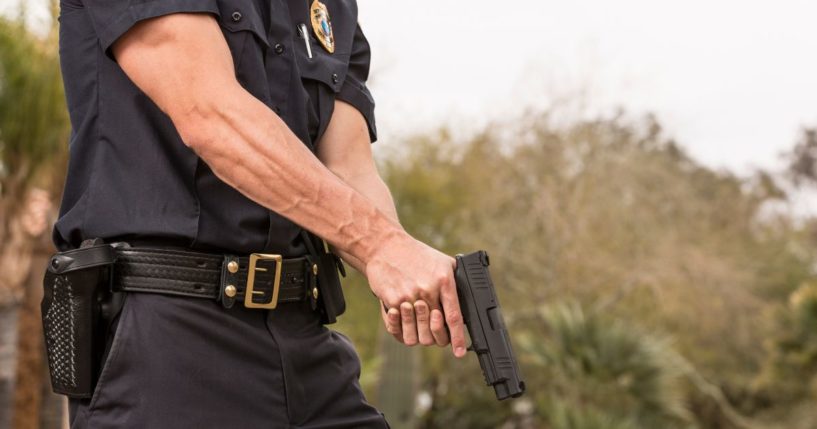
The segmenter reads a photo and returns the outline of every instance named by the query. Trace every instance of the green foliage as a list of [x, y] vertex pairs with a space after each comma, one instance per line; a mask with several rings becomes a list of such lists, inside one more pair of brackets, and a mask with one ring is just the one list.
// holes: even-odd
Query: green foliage
[[[817, 396], [817, 282], [805, 284], [792, 293], [787, 306], [779, 309], [777, 313], [779, 332], [770, 345], [770, 357], [764, 372], [758, 381], [758, 387], [777, 398], [779, 402], [797, 402], [800, 398]], [[788, 383], [780, 383], [781, 379]]]
[[817, 373], [817, 283], [809, 283], [803, 285], [791, 295], [790, 302], [791, 310], [788, 314], [790, 318], [789, 329], [787, 337], [782, 339], [778, 343], [781, 350], [787, 354], [791, 355], [792, 367], [804, 369], [813, 374]]
[[544, 325], [542, 335], [529, 333], [519, 338], [522, 349], [534, 363], [538, 373], [546, 375], [546, 388], [533, 393], [544, 407], [554, 428], [582, 427], [553, 422], [563, 413], [552, 413], [561, 406], [553, 398], [597, 410], [594, 414], [598, 416], [606, 415], [610, 422], [625, 422], [633, 428], [663, 428], [686, 427], [691, 419], [685, 407], [682, 377], [684, 370], [667, 341], [654, 338], [619, 321], [611, 321], [597, 315], [586, 315], [578, 305], [556, 305], [542, 307], [534, 326]]
[[34, 35], [26, 29], [21, 21], [9, 21], [0, 17], [0, 196], [6, 199], [15, 199], [43, 169], [55, 165], [55, 161], [62, 161], [67, 145], [68, 117], [65, 104], [55, 37], [43, 39]]
[[551, 401], [546, 413], [548, 427], [556, 429], [636, 429], [639, 427], [628, 421], [617, 420], [606, 413], [600, 412], [591, 406], [584, 405], [578, 406], [559, 399], [555, 399]]
[[[432, 395], [431, 409], [423, 415], [420, 427], [474, 428], [489, 427], [669, 427], [734, 428], [767, 427], [792, 416], [769, 414], [780, 407], [797, 407], [815, 399], [814, 389], [795, 389], [790, 401], [769, 394], [771, 388], [790, 389], [809, 369], [799, 365], [792, 376], [771, 375], [765, 385], [757, 381], [781, 352], [767, 345], [786, 343], [790, 334], [802, 343], [807, 339], [784, 328], [779, 313], [789, 314], [788, 296], [805, 282], [813, 281], [817, 245], [807, 225], [778, 209], [789, 198], [772, 173], [762, 171], [746, 178], [695, 163], [673, 140], [665, 138], [655, 120], [632, 121], [622, 117], [555, 123], [547, 114], [522, 117], [512, 125], [496, 125], [469, 139], [457, 142], [447, 132], [407, 139], [382, 163], [382, 172], [396, 199], [402, 222], [409, 232], [451, 254], [478, 249], [488, 249], [500, 301], [517, 345], [533, 406], [514, 408], [515, 401], [496, 402], [492, 389], [484, 387], [476, 358], [455, 361], [440, 350], [424, 350], [420, 389]], [[800, 425], [817, 424], [817, 415], [797, 413]], [[376, 311], [371, 311], [368, 323], [380, 324]], [[804, 320], [802, 332], [812, 332]], [[575, 302], [561, 307], [553, 302]]]

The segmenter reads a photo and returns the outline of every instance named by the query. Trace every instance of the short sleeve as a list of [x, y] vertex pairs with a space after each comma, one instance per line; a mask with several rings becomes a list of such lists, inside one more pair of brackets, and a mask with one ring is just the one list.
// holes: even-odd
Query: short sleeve
[[110, 48], [113, 43], [139, 21], [169, 14], [183, 12], [193, 13], [204, 12], [219, 15], [217, 0], [83, 0], [83, 4], [88, 11], [94, 28], [103, 50], [107, 56], [113, 59]]
[[368, 78], [370, 66], [370, 46], [358, 23], [355, 32], [346, 77], [338, 94], [337, 98], [350, 104], [360, 111], [366, 120], [370, 136], [371, 142], [375, 142], [377, 137], [374, 113], [374, 100], [370, 91], [366, 86], [366, 82]]

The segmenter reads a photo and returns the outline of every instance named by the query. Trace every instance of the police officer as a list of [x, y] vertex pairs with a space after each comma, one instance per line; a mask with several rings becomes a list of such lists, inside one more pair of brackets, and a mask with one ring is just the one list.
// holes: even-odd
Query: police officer
[[453, 259], [412, 238], [399, 224], [391, 195], [375, 169], [369, 144], [376, 139], [373, 98], [366, 86], [371, 52], [358, 23], [355, 0], [60, 0], [60, 54], [72, 130], [67, 181], [53, 240], [60, 250], [74, 249], [91, 237], [130, 245], [117, 262], [114, 287], [126, 291], [124, 303], [114, 319], [95, 389], [91, 398], [70, 400], [71, 427], [166, 428], [193, 427], [387, 427], [383, 415], [366, 403], [358, 383], [360, 361], [346, 337], [325, 327], [316, 308], [318, 269], [306, 230], [325, 240], [346, 262], [365, 275], [383, 307], [381, 316], [388, 331], [406, 345], [451, 345], [455, 357], [465, 355], [464, 333], [452, 275]]

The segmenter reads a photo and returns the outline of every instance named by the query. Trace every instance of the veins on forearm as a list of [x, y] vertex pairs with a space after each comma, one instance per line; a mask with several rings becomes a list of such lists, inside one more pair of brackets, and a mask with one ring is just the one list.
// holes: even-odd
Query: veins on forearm
[[[344, 182], [324, 167], [295, 136], [281, 131], [285, 124], [272, 114], [265, 116], [263, 111], [254, 118], [252, 109], [247, 112], [227, 113], [214, 125], [207, 125], [205, 143], [196, 146], [200, 155], [211, 167], [218, 177], [252, 199], [311, 230], [339, 248], [361, 261], [370, 259], [383, 240], [392, 236], [390, 230], [397, 226], [377, 204]], [[241, 113], [249, 116], [253, 123], [268, 123], [268, 127], [240, 127], [248, 122], [247, 117], [240, 117]]]

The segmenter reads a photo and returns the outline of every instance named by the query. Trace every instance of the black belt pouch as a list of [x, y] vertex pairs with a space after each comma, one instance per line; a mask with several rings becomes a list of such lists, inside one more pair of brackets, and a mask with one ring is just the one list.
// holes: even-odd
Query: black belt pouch
[[345, 270], [341, 261], [334, 253], [330, 252], [325, 242], [315, 235], [304, 230], [303, 238], [311, 257], [317, 264], [319, 268], [317, 278], [319, 293], [317, 303], [323, 324], [332, 324], [337, 321], [337, 317], [345, 312], [346, 305], [339, 276], [339, 270], [345, 277]]
[[73, 398], [88, 398], [92, 395], [105, 342], [105, 322], [100, 316], [102, 302], [109, 297], [111, 273], [115, 256], [112, 247], [95, 240], [78, 249], [56, 253], [50, 260], [43, 280], [44, 294], [41, 303], [42, 319], [49, 369], [53, 391]]

